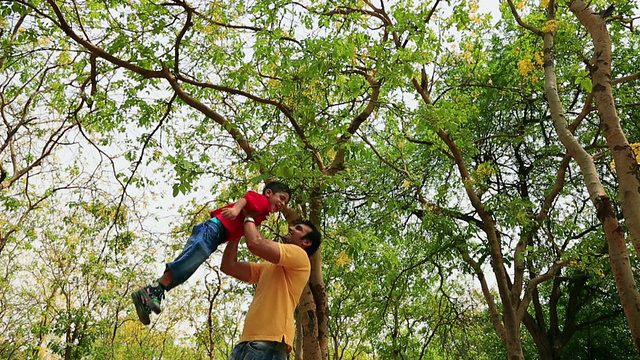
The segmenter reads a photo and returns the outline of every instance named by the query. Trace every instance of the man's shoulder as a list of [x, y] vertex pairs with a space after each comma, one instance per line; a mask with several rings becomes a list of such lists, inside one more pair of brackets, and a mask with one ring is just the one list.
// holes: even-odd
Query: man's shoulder
[[279, 265], [287, 267], [291, 266], [294, 267], [303, 268], [310, 267], [310, 262], [306, 252], [300, 246], [292, 244], [286, 244], [278, 243], [280, 250], [280, 258]]

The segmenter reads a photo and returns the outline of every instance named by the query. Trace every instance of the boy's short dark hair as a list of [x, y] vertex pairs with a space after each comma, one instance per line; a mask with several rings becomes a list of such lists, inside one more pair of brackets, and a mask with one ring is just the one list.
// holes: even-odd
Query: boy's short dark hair
[[307, 225], [312, 230], [301, 238], [304, 239], [309, 240], [313, 243], [305, 249], [309, 257], [313, 255], [317, 251], [320, 246], [322, 241], [320, 232], [317, 228], [314, 223], [309, 220], [299, 220], [295, 222], [298, 224]]
[[266, 183], [264, 188], [263, 191], [263, 195], [265, 194], [267, 190], [271, 190], [274, 194], [279, 192], [283, 192], [288, 194], [290, 199], [292, 195], [292, 192], [289, 186], [279, 181], [272, 181], [267, 183]]

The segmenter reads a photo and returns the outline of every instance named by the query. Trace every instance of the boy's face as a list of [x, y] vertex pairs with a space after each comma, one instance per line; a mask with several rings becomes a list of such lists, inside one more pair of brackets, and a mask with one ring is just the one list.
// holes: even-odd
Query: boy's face
[[272, 212], [279, 212], [283, 210], [286, 206], [289, 200], [289, 194], [285, 192], [277, 192], [275, 193], [270, 190], [265, 191], [265, 195], [268, 199], [270, 206]]

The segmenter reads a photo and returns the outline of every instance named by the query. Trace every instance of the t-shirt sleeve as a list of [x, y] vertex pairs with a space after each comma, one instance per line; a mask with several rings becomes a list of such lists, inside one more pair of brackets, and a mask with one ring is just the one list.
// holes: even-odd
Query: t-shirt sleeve
[[247, 282], [252, 284], [256, 284], [259, 281], [260, 275], [263, 269], [264, 265], [265, 264], [259, 263], [251, 262], [249, 263], [250, 267], [250, 274], [249, 278]]
[[252, 191], [248, 191], [244, 197], [247, 203], [245, 209], [249, 211], [255, 211], [259, 213], [264, 215], [269, 214], [271, 210], [270, 207], [269, 202], [266, 196], [257, 193]]
[[280, 250], [280, 257], [279, 261], [277, 265], [287, 268], [296, 269], [310, 269], [310, 262], [308, 258], [307, 254], [303, 249], [296, 245], [290, 244], [279, 244]]

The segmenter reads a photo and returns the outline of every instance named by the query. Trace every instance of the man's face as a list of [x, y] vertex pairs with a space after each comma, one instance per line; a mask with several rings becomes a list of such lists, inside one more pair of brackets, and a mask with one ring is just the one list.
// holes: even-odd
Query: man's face
[[305, 248], [309, 246], [311, 241], [306, 239], [301, 238], [313, 230], [307, 225], [303, 224], [297, 224], [289, 227], [289, 233], [283, 237], [283, 243], [290, 244], [294, 244], [299, 246]]
[[285, 207], [289, 200], [289, 194], [285, 192], [278, 192], [274, 193], [270, 190], [265, 191], [265, 195], [268, 199], [271, 210], [271, 212], [278, 212], [282, 211]]

